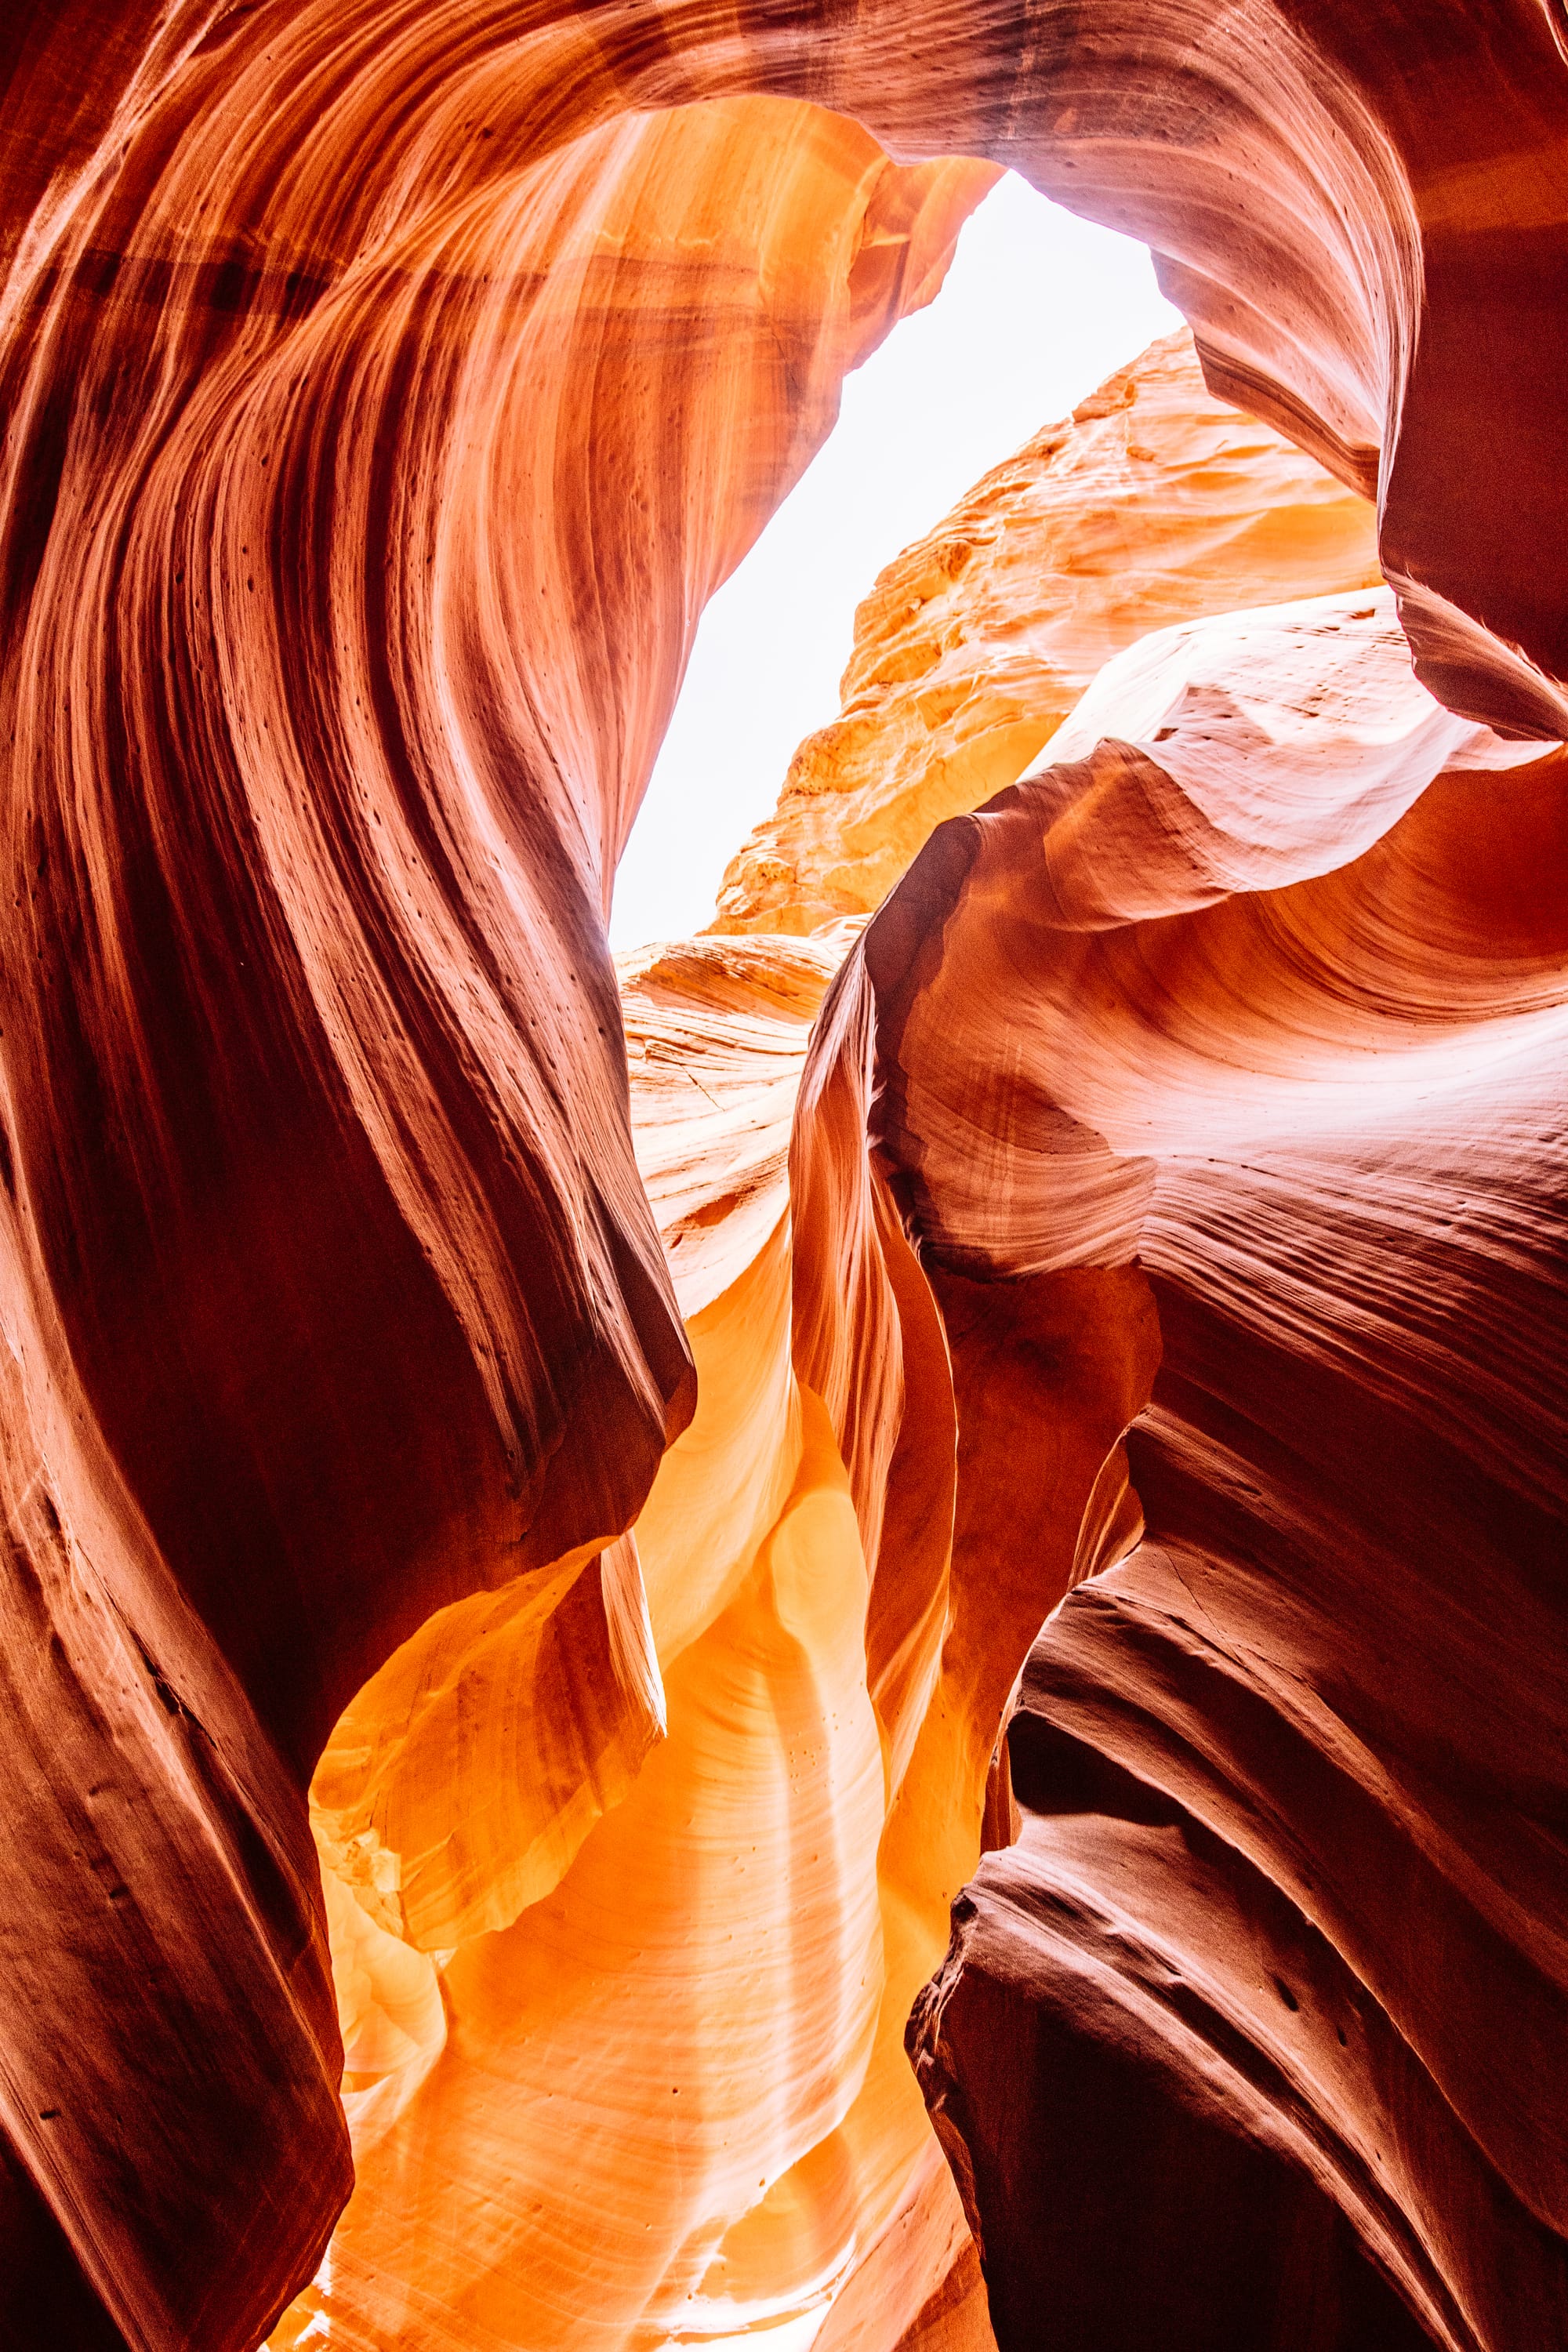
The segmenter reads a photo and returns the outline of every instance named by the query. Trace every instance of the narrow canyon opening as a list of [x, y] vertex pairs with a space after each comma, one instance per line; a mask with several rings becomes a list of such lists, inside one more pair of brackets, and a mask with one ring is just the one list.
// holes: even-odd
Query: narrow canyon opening
[[[0, 1762], [0, 2352], [1508, 2352], [1568, 2341], [1564, 1702], [1568, 600], [1563, 595], [1565, 46], [1527, 0], [1175, 6], [708, 0], [47, 0], [1, 37], [9, 125], [0, 157], [0, 1656], [8, 1731]], [[1109, 348], [1051, 390], [1056, 308], [1110, 320]], [[1079, 277], [1025, 290], [1040, 223]]]
[[884, 567], [929, 530], [966, 490], [1182, 320], [1159, 293], [1146, 249], [1069, 213], [1007, 173], [963, 225], [946, 276], [929, 306], [905, 318], [844, 382], [839, 416], [824, 444], [734, 572], [705, 606], [679, 696], [616, 879], [609, 938], [617, 951], [692, 934], [711, 921], [725, 866], [754, 827], [769, 816], [799, 744], [837, 715], [840, 677], [853, 650], [855, 610]]

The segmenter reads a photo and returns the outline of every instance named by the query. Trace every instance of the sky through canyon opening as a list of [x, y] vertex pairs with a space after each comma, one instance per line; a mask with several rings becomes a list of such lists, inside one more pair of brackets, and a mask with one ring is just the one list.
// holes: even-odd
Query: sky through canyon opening
[[850, 656], [855, 609], [881, 571], [982, 477], [1183, 320], [1159, 291], [1148, 249], [1050, 201], [1009, 172], [966, 221], [944, 282], [931, 304], [902, 320], [844, 384], [839, 418], [828, 439], [701, 616], [683, 686], [616, 878], [609, 941], [618, 952], [700, 931], [710, 921], [723, 870], [753, 826], [771, 814], [796, 745], [837, 712], [839, 677]]

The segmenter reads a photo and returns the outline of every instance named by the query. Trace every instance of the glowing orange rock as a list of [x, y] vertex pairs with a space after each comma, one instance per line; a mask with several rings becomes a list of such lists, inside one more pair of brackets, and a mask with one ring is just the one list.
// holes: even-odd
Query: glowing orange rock
[[[501, 1910], [416, 1925], [400, 1888], [403, 1936], [437, 1952], [453, 2038], [437, 2050], [384, 2037], [403, 1981], [367, 2013], [393, 2053], [386, 2078], [353, 2091], [361, 2186], [335, 2240], [330, 2274], [290, 2318], [380, 2339], [450, 2311], [518, 2340], [621, 2343], [633, 2325], [723, 2340], [763, 2325], [806, 2333], [931, 2326], [984, 2337], [959, 2224], [902, 2053], [904, 2017], [945, 1936], [948, 1906], [978, 1855], [988, 1761], [1008, 1686], [1041, 1615], [1071, 1580], [1136, 1538], [1117, 1440], [1145, 1398], [1158, 1341], [1142, 1278], [1095, 1268], [1001, 1287], [921, 1271], [867, 1145], [865, 971], [873, 974], [882, 1052], [895, 1014], [882, 921], [841, 985], [795, 1138], [794, 1235], [782, 1154], [812, 1021], [842, 948], [807, 940], [709, 939], [626, 960], [622, 973], [639, 1162], [659, 1213], [700, 1375], [698, 1415], [667, 1456], [636, 1530], [668, 1710], [668, 1736], [595, 1827], [592, 1770], [555, 1801], [591, 1832], [554, 1888], [508, 1879], [498, 1842], [484, 1885]], [[350, 1709], [316, 1779], [329, 1859], [357, 1874], [374, 1911], [378, 1854], [451, 1856], [510, 1808], [517, 1854], [530, 1854], [527, 1806], [552, 1785], [537, 1730], [521, 1736], [510, 1763], [495, 1744], [410, 1768], [415, 1790], [453, 1823], [446, 1840], [348, 1833], [342, 1779], [364, 1773], [362, 1726], [388, 1705], [400, 1750], [412, 1737], [397, 1677], [441, 1689], [425, 1661], [437, 1619]], [[1477, 732], [1434, 711], [1384, 631], [1353, 637], [1339, 696], [1297, 745], [1277, 652], [1270, 668], [1283, 762], [1332, 764], [1345, 707], [1376, 712], [1392, 745], [1371, 763], [1388, 797], [1435, 729], [1442, 745]], [[784, 1561], [836, 1601], [816, 1632], [816, 1677], [843, 1677], [816, 1747], [802, 1742], [779, 1684], [757, 1721], [757, 1659], [805, 1630]], [[1131, 664], [1132, 696], [1161, 670], [1160, 719], [1203, 695], [1203, 632]], [[534, 2186], [503, 2233], [452, 2246], [450, 2212], [491, 2207], [522, 2165]], [[800, 1973], [759, 1991], [783, 1880]], [[986, 1498], [1005, 1482], [1027, 1547], [999, 1547]], [[1058, 1432], [1026, 1501], [1016, 1471], [1042, 1420]], [[705, 1854], [731, 1885], [724, 1932], [707, 1928]], [[515, 1710], [481, 1687], [468, 1702], [475, 1727], [500, 1737]], [[750, 2046], [754, 2001], [771, 2012], [775, 2072]], [[737, 2079], [771, 2089], [754, 2110], [732, 2105]], [[1403, 731], [1384, 706], [1400, 681], [1413, 708]], [[1322, 654], [1309, 622], [1300, 633], [1321, 698]], [[349, 1980], [374, 1979], [356, 1928]], [[799, 2054], [826, 2049], [832, 2093]], [[1098, 1508], [1100, 1551], [1085, 1562], [1084, 1526]], [[649, 2151], [679, 2155], [672, 2183]], [[1021, 1372], [1020, 1347], [1049, 1370]]]
[[[842, 373], [938, 282], [958, 226], [995, 173], [971, 161], [896, 166], [855, 123], [778, 97], [628, 115], [556, 76], [594, 44], [570, 28], [521, 74], [511, 47], [449, 55], [407, 115], [400, 94], [448, 37], [426, 21], [413, 43], [302, 11], [268, 28], [170, 20], [117, 115], [113, 77], [141, 52], [131, 18], [59, 71], [102, 70], [76, 119], [42, 118], [64, 142], [47, 188], [24, 142], [0, 194], [9, 228], [5, 720], [18, 784], [4, 1036], [15, 1260], [5, 1311], [27, 1369], [6, 1446], [58, 1652], [20, 1710], [39, 1741], [64, 1707], [89, 1718], [69, 1786], [133, 1794], [142, 1860], [66, 1811], [19, 1830], [38, 1858], [31, 1943], [45, 1957], [80, 1940], [87, 1983], [166, 1988], [97, 2048], [27, 1992], [6, 2193], [31, 2304], [83, 2342], [248, 2347], [310, 2271], [350, 2184], [321, 1914], [301, 1802], [321, 1750], [353, 1700], [319, 1790], [356, 2131], [390, 2136], [442, 2043], [434, 1958], [544, 1895], [658, 1737], [662, 1700], [629, 1524], [694, 1400], [691, 1359], [630, 1141], [618, 1001], [602, 930], [609, 882], [701, 608], [831, 425]], [[82, 1619], [68, 1563], [92, 1561]]]
[[[1258, 622], [1251, 653], [1207, 623], [1119, 669], [1070, 762], [935, 833], [824, 999], [791, 1147], [788, 1234], [768, 1219], [800, 963], [755, 991], [755, 1069], [711, 1047], [727, 1190], [684, 1164], [661, 1108], [647, 1163], [695, 1296], [689, 1343], [630, 1136], [622, 1029], [602, 917], [702, 603], [826, 429], [842, 372], [938, 278], [952, 236], [999, 164], [1146, 238], [1210, 383], [1376, 495], [1379, 551], [1422, 681], [1464, 719], [1549, 746], [1567, 732], [1562, 300], [1567, 48], [1531, 2], [856, 10], [512, 0], [81, 0], [10, 12], [0, 162], [0, 735], [9, 766], [0, 1024], [6, 1755], [0, 2334], [17, 2352], [244, 2352], [313, 2268], [348, 2188], [329, 1916], [361, 2179], [315, 2299], [340, 2342], [647, 2342], [834, 2328], [973, 2332], [954, 2197], [899, 2048], [981, 1835], [1010, 1818], [990, 1759], [1032, 1615], [1078, 1580], [1036, 1654], [1026, 1710], [1091, 1752], [1037, 1757], [1012, 1861], [989, 1861], [917, 2053], [967, 2187], [1008, 2352], [1052, 2315], [1146, 2342], [1151, 2249], [1188, 2255], [1180, 2315], [1225, 2330], [1177, 2186], [1351, 2296], [1345, 2228], [1453, 2352], [1511, 2352], [1568, 2333], [1562, 1826], [1562, 760], [1513, 771], [1390, 684], [1384, 601]], [[1008, 2185], [1056, 2184], [1059, 2069], [996, 2077], [1049, 2011], [1098, 2115], [1150, 2123], [1147, 2197], [1101, 2201], [1092, 2247], [1017, 2229]], [[993, 1959], [1030, 1993], [949, 2063]], [[1136, 2051], [1140, 2106], [1100, 2096], [1108, 2044]], [[332, 1867], [319, 1900], [305, 1790]]]
[[[354, 2126], [358, 2189], [334, 2239], [330, 2270], [271, 2340], [303, 2343], [318, 2312], [349, 2340], [445, 2343], [481, 2330], [506, 2343], [624, 2345], [639, 2330], [723, 2336], [769, 2320], [812, 2316], [852, 2255], [857, 2207], [852, 2152], [836, 2152], [869, 2058], [884, 1979], [876, 1857], [885, 1809], [882, 1759], [864, 1674], [867, 1575], [844, 1471], [823, 1407], [791, 1372], [789, 1228], [782, 1153], [813, 1013], [834, 961], [805, 942], [710, 942], [636, 959], [624, 980], [641, 1146], [686, 1292], [700, 1399], [692, 1423], [668, 1453], [636, 1529], [666, 1722], [640, 1769], [552, 1888], [505, 1876], [505, 1834], [492, 1840], [489, 1890], [505, 1894], [510, 1917], [446, 1912], [426, 1929], [392, 1898], [404, 1946], [437, 1946], [445, 2043], [413, 2063], [400, 2047]], [[512, 1851], [529, 1852], [518, 1818], [538, 1804], [539, 1729], [522, 1721], [510, 1758], [495, 1747], [514, 1711], [494, 1687], [471, 1695], [468, 1717], [488, 1740], [465, 1783], [463, 1753], [407, 1758], [413, 1798], [452, 1809], [441, 1862], [468, 1861], [478, 1821], [510, 1805]], [[316, 1780], [321, 1806], [363, 1769], [360, 1722], [390, 1721], [403, 1748], [422, 1729], [392, 1678], [420, 1675], [439, 1620], [370, 1685], [342, 1722]], [[719, 1202], [710, 1219], [660, 1150], [679, 1137]], [[681, 1247], [733, 1227], [734, 1278]], [[672, 1086], [699, 1100], [699, 1156], [666, 1099]], [[454, 2212], [493, 2211], [487, 2231], [451, 2233]], [[581, 1773], [556, 1792], [563, 1817], [595, 1776]], [[488, 1665], [483, 1640], [466, 1655], [470, 1675]]]
[[1163, 625], [1247, 606], [1380, 582], [1372, 507], [1274, 432], [1216, 400], [1205, 385], [1188, 334], [1167, 336], [976, 485], [932, 531], [889, 563], [857, 612], [855, 649], [843, 679], [843, 715], [799, 747], [774, 815], [757, 830], [726, 871], [716, 929], [799, 931], [877, 907], [939, 822], [977, 805], [1022, 774], [1111, 655]]

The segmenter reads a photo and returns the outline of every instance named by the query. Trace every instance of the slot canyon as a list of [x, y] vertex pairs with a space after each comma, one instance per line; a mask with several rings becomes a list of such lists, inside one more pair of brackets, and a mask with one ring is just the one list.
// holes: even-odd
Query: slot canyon
[[[1568, 2344], [1568, 94], [1563, 0], [16, 0], [0, 17], [0, 731], [6, 768], [0, 1007], [0, 2352], [1551, 2352]], [[700, 620], [833, 430], [845, 378], [937, 295], [964, 225], [1005, 173], [1143, 247], [1184, 320], [984, 476], [861, 592], [840, 710], [803, 741], [698, 933], [611, 956], [611, 892]]]

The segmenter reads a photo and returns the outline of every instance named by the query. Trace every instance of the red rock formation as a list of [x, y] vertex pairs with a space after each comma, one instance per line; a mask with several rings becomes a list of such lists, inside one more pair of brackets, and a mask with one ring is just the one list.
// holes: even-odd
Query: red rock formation
[[[381, 1830], [432, 1853], [397, 1896], [427, 1941], [508, 1916], [557, 1878], [595, 1811], [622, 1793], [659, 1724], [636, 1562], [612, 1550], [692, 1405], [692, 1366], [631, 1148], [617, 998], [602, 934], [608, 882], [702, 604], [829, 426], [843, 371], [931, 286], [990, 166], [893, 166], [854, 124], [773, 98], [547, 129], [491, 37], [465, 58], [427, 18], [400, 58], [391, 20], [291, 19], [172, 27], [122, 93], [138, 37], [91, 64], [68, 25], [24, 49], [42, 145], [14, 150], [5, 596], [13, 891], [3, 1021], [9, 1129], [18, 1659], [26, 1655], [13, 1832], [37, 1864], [13, 1891], [27, 1924], [9, 2115], [18, 2254], [108, 2342], [252, 2345], [315, 2262], [350, 2181], [304, 1785], [343, 1706], [405, 1642], [419, 1718], [330, 1778], [322, 1816], [350, 1879], [384, 1899]], [[494, 1738], [537, 1766], [522, 1854], [513, 1810], [442, 1778], [498, 1673], [536, 1696]], [[437, 2028], [427, 1968], [377, 1945], [376, 1901], [342, 1948], [392, 1978], [415, 2072]], [[86, 1722], [57, 1796], [47, 1752], [63, 1709]], [[344, 142], [374, 131], [374, 170], [344, 173]], [[456, 1806], [467, 1843], [436, 1857]]]
[[[1040, 1636], [1007, 1742], [1025, 1823], [1020, 1845], [986, 1862], [959, 1910], [952, 1955], [918, 2018], [914, 2051], [968, 2190], [1003, 2351], [1036, 2342], [1040, 2295], [1053, 2294], [1064, 2344], [1233, 2346], [1402, 2342], [1390, 2277], [1436, 2342], [1465, 2348], [1553, 2340], [1568, 2322], [1568, 2271], [1548, 2132], [1520, 2134], [1528, 2076], [1562, 2041], [1564, 1994], [1547, 1854], [1562, 1798], [1547, 1723], [1557, 1649], [1542, 1621], [1562, 1504], [1540, 1357], [1555, 1317], [1556, 1171], [1539, 1111], [1555, 1086], [1564, 1000], [1560, 920], [1534, 884], [1561, 839], [1564, 765], [1557, 753], [1498, 778], [1437, 740], [1440, 775], [1363, 856], [1299, 884], [1211, 898], [1184, 873], [1177, 727], [1171, 750], [1114, 745], [1021, 788], [927, 855], [946, 892], [926, 1035], [942, 1037], [943, 987], [987, 998], [989, 966], [1039, 974], [1029, 1025], [962, 1103], [922, 1082], [951, 1065], [917, 1047], [893, 1132], [940, 1250], [1039, 1281], [1037, 1265], [1139, 1254], [1158, 1312], [1163, 1364], [1127, 1453], [1148, 1534], [1126, 1561], [1079, 1586]], [[947, 1143], [961, 1108], [989, 1131], [1034, 1138], [1008, 1217]], [[991, 1474], [992, 1526], [1055, 1526], [1000, 1460]], [[1069, 2185], [1130, 2150], [1134, 2198], [1071, 2200]], [[1177, 858], [1158, 912], [1146, 812], [1158, 805]], [[1511, 1695], [1495, 1730], [1458, 1729], [1481, 1688]], [[1516, 2017], [1502, 2043], [1478, 2019]], [[1129, 870], [1142, 903], [1116, 905]]]
[[[990, 1756], [1018, 1661], [1054, 1597], [1018, 1732], [1025, 1838], [983, 1867], [917, 2052], [965, 2175], [1005, 2352], [1056, 2309], [1086, 2343], [1178, 2322], [1194, 2341], [1389, 2341], [1392, 2287], [1436, 2341], [1499, 2352], [1563, 2336], [1560, 1486], [1554, 1387], [1562, 765], [1549, 753], [1509, 774], [1471, 721], [1544, 744], [1566, 731], [1557, 324], [1568, 42], [1535, 2], [1100, 9], [668, 5], [55, 0], [9, 23], [0, 211], [0, 734], [10, 761], [4, 1033], [9, 1763], [0, 2337], [17, 2345], [249, 2347], [314, 2266], [348, 2187], [336, 2037], [303, 1793], [315, 1767], [361, 2181], [337, 2250], [345, 2343], [614, 2342], [854, 2316], [854, 2265], [918, 2342], [973, 2308], [899, 2032], [979, 1843]], [[957, 224], [1000, 163], [1157, 247], [1210, 382], [1379, 500], [1379, 554], [1434, 707], [1409, 688], [1385, 596], [1205, 623], [1121, 658], [1047, 772], [936, 835], [835, 982], [805, 1075], [782, 1231], [734, 1272], [702, 1214], [776, 1198], [767, 1061], [807, 989], [799, 963], [711, 1109], [742, 1183], [709, 1195], [667, 1138], [644, 1150], [699, 1288], [689, 1348], [636, 1161], [603, 908], [699, 611], [827, 428], [841, 373], [936, 281]], [[1027, 2181], [1075, 2184], [1071, 2076], [1112, 2150], [1142, 2135], [1134, 2193], [1089, 2203], [1042, 2282]], [[1307, 2284], [1278, 2325], [1185, 2225], [1195, 2203], [1221, 2248], [1267, 2241]], [[657, 2063], [608, 2116], [599, 2090], [634, 2047], [617, 1988], [637, 1983]], [[698, 1968], [741, 1917], [720, 2065]], [[398, 2196], [441, 2145], [460, 2152], [455, 2212]], [[1042, 2059], [1025, 2103], [997, 2075], [995, 2030]]]

